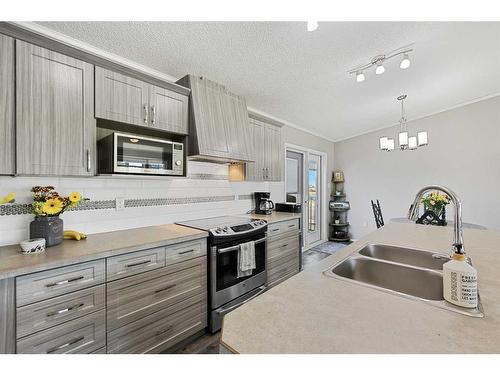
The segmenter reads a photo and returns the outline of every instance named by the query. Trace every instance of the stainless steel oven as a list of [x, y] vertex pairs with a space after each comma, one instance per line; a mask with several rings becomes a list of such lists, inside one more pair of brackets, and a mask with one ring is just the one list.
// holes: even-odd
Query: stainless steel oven
[[[230, 217], [215, 218], [177, 223], [200, 229], [207, 230], [209, 234], [208, 242], [209, 260], [209, 328], [211, 332], [220, 331], [223, 315], [234, 309], [260, 294], [265, 290], [265, 284], [267, 280], [266, 265], [267, 239], [267, 223], [263, 220], [253, 220], [246, 218]], [[241, 244], [252, 240], [255, 245], [255, 266], [250, 275], [238, 278], [238, 254]]]
[[180, 176], [184, 175], [184, 146], [182, 143], [161, 139], [116, 132], [98, 141], [99, 173], [113, 173], [136, 174], [161, 175], [169, 175]]

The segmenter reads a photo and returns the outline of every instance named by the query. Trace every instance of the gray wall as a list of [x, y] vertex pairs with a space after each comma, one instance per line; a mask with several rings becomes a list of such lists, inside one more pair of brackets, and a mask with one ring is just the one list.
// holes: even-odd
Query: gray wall
[[[417, 190], [425, 185], [432, 184], [441, 184], [449, 187], [457, 193], [462, 200], [464, 221], [481, 224], [494, 229], [500, 229], [500, 96], [489, 99], [407, 123], [411, 134], [419, 130], [427, 130], [429, 135], [429, 145], [414, 151], [395, 151], [390, 153], [378, 150], [378, 141], [381, 136], [396, 136], [399, 127], [389, 128], [335, 143], [334, 153], [335, 169], [344, 170], [346, 181], [345, 188], [352, 207], [349, 214], [353, 238], [359, 238], [376, 228], [371, 210], [370, 199], [379, 199], [386, 223], [392, 218], [405, 216], [409, 206]], [[448, 205], [447, 216], [451, 217], [453, 208]]]

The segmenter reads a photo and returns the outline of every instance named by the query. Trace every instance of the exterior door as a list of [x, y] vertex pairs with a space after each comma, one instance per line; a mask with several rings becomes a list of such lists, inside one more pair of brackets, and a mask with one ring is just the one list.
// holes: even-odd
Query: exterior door
[[93, 65], [19, 40], [16, 43], [16, 100], [17, 132], [16, 136], [17, 148], [17, 173], [33, 175], [94, 175], [95, 148], [94, 87]]
[[314, 244], [316, 242], [320, 241], [321, 237], [321, 160], [321, 156], [312, 153], [308, 153], [307, 168], [307, 215], [307, 219], [306, 228], [307, 232], [306, 237], [306, 241], [308, 245]]

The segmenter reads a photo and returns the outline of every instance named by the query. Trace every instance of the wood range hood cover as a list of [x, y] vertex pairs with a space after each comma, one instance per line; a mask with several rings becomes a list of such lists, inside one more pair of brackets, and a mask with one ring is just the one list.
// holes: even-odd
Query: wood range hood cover
[[231, 93], [222, 85], [202, 77], [187, 75], [176, 83], [191, 89], [189, 105], [189, 124], [188, 159], [224, 163], [237, 162], [242, 163], [255, 161], [252, 152], [253, 147], [248, 115], [245, 98]]

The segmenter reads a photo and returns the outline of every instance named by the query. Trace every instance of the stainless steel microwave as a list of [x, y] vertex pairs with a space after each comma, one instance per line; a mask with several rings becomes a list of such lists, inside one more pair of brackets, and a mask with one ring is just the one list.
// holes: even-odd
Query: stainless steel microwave
[[181, 143], [155, 138], [139, 136], [138, 135], [114, 132], [98, 141], [98, 165], [99, 173], [110, 174], [134, 174], [163, 175], [184, 176], [184, 145]]

